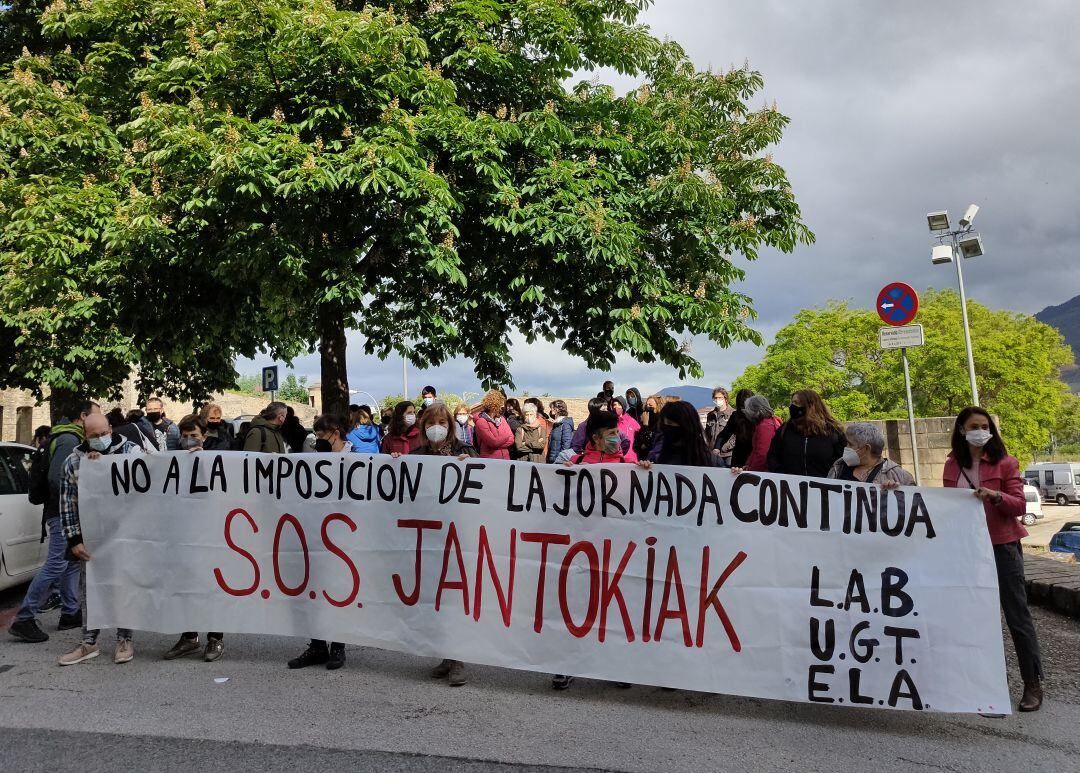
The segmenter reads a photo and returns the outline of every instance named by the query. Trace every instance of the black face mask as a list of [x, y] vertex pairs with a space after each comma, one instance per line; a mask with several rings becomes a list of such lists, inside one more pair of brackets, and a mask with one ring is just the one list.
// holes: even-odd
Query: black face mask
[[789, 407], [789, 413], [792, 420], [798, 420], [806, 416], [806, 409], [793, 403]]
[[219, 420], [211, 420], [206, 422], [209, 428], [215, 429], [220, 426], [222, 422]]
[[315, 444], [315, 450], [318, 452], [332, 452], [332, 445], [329, 440], [321, 439], [316, 439]]
[[149, 412], [144, 415], [152, 424], [156, 424], [161, 420], [162, 416], [161, 412]]

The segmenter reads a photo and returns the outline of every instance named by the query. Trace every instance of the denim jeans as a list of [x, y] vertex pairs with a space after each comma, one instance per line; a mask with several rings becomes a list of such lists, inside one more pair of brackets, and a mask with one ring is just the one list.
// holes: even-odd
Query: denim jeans
[[[87, 619], [86, 614], [86, 563], [82, 561], [76, 561], [75, 563], [79, 564], [79, 597], [80, 603], [84, 611], [84, 622], [82, 638], [83, 643], [92, 645], [96, 644], [100, 629], [88, 629], [85, 624]], [[117, 628], [117, 641], [132, 639], [132, 633], [131, 629], [123, 628]]]
[[16, 621], [25, 621], [35, 619], [56, 583], [62, 602], [62, 612], [67, 615], [77, 614], [81, 607], [79, 599], [79, 562], [65, 559], [67, 544], [62, 532], [59, 516], [47, 519], [46, 524], [48, 535], [48, 551], [46, 561], [41, 567], [31, 583], [21, 606], [16, 615]]

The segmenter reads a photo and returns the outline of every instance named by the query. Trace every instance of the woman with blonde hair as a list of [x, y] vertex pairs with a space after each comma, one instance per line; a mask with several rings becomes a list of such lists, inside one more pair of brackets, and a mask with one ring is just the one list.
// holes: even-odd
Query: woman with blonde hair
[[216, 438], [219, 446], [223, 448], [229, 448], [234, 438], [234, 433], [232, 424], [223, 420], [222, 408], [217, 403], [209, 402], [202, 406], [198, 414], [207, 424], [207, 437]]
[[[640, 427], [635, 436], [634, 449], [637, 459], [649, 461], [657, 461], [662, 447], [662, 434], [660, 430], [660, 412], [667, 403], [673, 401], [666, 397], [655, 393], [645, 400], [644, 406], [639, 423]], [[677, 395], [673, 400], [678, 400]]]
[[514, 434], [504, 415], [506, 399], [500, 390], [491, 390], [485, 395], [480, 404], [480, 409], [474, 418], [475, 424], [475, 435], [479, 456], [483, 458], [502, 459], [510, 460], [509, 450], [514, 444]]

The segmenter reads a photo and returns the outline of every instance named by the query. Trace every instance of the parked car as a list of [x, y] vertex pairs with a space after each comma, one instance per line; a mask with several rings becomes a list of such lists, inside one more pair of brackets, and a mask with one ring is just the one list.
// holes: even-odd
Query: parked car
[[1071, 553], [1080, 561], [1080, 522], [1065, 522], [1059, 531], [1051, 537], [1049, 544], [1049, 551], [1056, 552]]
[[1024, 526], [1030, 526], [1035, 524], [1037, 520], [1044, 517], [1042, 506], [1040, 491], [1037, 487], [1030, 485], [1024, 485], [1025, 508], [1025, 512], [1021, 519]]
[[245, 414], [236, 417], [229, 422], [232, 427], [234, 436], [239, 436], [241, 431], [242, 426], [246, 423], [248, 423], [255, 418], [255, 414]]
[[1040, 489], [1042, 495], [1045, 499], [1054, 501], [1060, 505], [1066, 505], [1072, 502], [1080, 503], [1080, 463], [1070, 462], [1041, 462], [1033, 464], [1024, 471], [1023, 476], [1026, 484], [1035, 486]]
[[0, 442], [0, 590], [31, 580], [47, 557], [47, 544], [40, 542], [42, 505], [31, 505], [27, 498], [30, 460], [34, 451], [32, 447], [20, 443]]

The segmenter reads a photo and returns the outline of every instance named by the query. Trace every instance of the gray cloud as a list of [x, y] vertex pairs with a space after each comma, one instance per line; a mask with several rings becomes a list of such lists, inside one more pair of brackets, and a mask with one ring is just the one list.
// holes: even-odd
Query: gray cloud
[[[769, 252], [750, 265], [742, 289], [754, 298], [761, 317], [756, 327], [768, 339], [800, 309], [842, 298], [869, 308], [880, 286], [897, 279], [919, 288], [956, 286], [953, 268], [931, 266], [925, 212], [947, 207], [955, 223], [969, 202], [982, 206], [977, 222], [988, 254], [963, 266], [970, 298], [991, 306], [1032, 313], [1080, 294], [1080, 218], [1075, 213], [1080, 166], [1080, 43], [1080, 5], [1056, 0], [879, 3], [700, 0], [659, 0], [643, 17], [657, 35], [679, 41], [698, 65], [721, 69], [747, 61], [766, 78], [760, 104], [775, 101], [792, 122], [774, 156], [787, 170], [817, 243], [788, 255]], [[517, 386], [533, 393], [592, 394], [604, 378], [552, 345], [517, 342], [513, 349]], [[765, 350], [745, 344], [725, 350], [698, 339], [693, 348], [705, 366], [704, 384], [728, 383]], [[400, 391], [400, 363], [365, 357], [355, 342], [349, 359], [351, 384], [379, 395]], [[650, 390], [677, 383], [677, 374], [663, 366], [637, 364], [621, 359], [612, 374], [617, 383]], [[453, 391], [478, 390], [469, 360], [460, 357], [434, 373], [410, 373], [412, 390], [429, 381]], [[317, 378], [317, 357], [298, 359], [297, 371]], [[240, 362], [239, 370], [250, 371], [256, 363]]]

